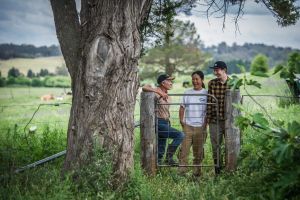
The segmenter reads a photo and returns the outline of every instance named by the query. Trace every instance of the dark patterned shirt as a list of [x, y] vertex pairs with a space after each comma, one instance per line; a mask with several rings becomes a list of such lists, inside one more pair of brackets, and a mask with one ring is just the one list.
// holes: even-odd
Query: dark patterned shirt
[[[229, 76], [224, 84], [218, 79], [217, 78], [210, 81], [209, 80], [208, 87], [208, 94], [211, 95], [215, 96], [218, 101], [218, 105], [219, 111], [218, 109], [219, 120], [225, 120], [225, 93], [228, 88], [229, 90], [229, 86], [227, 84], [229, 78]], [[208, 96], [208, 103], [214, 103], [212, 104], [208, 104], [207, 109], [207, 118], [208, 118], [210, 122], [216, 122], [217, 116], [215, 100], [210, 96]]]

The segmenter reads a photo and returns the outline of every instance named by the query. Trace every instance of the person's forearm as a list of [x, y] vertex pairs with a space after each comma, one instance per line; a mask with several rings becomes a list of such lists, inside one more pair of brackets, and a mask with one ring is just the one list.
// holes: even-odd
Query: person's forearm
[[153, 88], [149, 85], [146, 85], [142, 87], [142, 91], [147, 92], [156, 92], [155, 88]]
[[185, 108], [181, 106], [180, 105], [179, 113], [179, 117], [181, 125], [185, 124], [184, 123], [184, 114]]

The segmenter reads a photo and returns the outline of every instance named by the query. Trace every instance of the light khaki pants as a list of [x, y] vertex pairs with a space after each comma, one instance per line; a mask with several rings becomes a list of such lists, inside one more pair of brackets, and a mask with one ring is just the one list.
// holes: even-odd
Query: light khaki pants
[[[188, 165], [188, 158], [191, 146], [192, 146], [193, 150], [193, 164], [196, 165], [200, 165], [204, 157], [204, 145], [207, 135], [206, 128], [200, 127], [193, 127], [188, 125], [184, 125], [183, 130], [185, 134], [185, 137], [181, 145], [181, 148], [179, 156], [179, 164], [182, 165]], [[193, 167], [194, 169], [194, 174], [199, 175], [200, 175], [201, 171], [201, 167]], [[179, 171], [183, 173], [187, 171], [188, 167], [181, 167], [180, 166]]]

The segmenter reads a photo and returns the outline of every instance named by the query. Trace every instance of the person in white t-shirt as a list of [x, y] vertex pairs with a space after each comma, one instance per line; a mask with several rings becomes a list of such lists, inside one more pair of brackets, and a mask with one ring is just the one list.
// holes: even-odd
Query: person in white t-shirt
[[[179, 165], [188, 165], [188, 158], [191, 146], [192, 146], [193, 150], [193, 165], [200, 165], [204, 157], [204, 149], [203, 147], [207, 136], [206, 127], [207, 123], [206, 122], [207, 96], [207, 91], [203, 82], [204, 80], [204, 75], [202, 71], [196, 71], [192, 73], [192, 79], [193, 89], [189, 89], [185, 91], [180, 108], [179, 113], [180, 122], [182, 126], [185, 136], [181, 146], [181, 150], [179, 156]], [[193, 176], [201, 176], [201, 167], [194, 167]], [[181, 173], [186, 173], [188, 168], [186, 167], [180, 167], [179, 169]]]

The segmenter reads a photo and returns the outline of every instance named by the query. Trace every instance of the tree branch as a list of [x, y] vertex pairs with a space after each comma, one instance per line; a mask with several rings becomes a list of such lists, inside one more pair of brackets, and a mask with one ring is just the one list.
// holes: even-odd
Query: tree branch
[[66, 64], [67, 67], [72, 78], [72, 84], [74, 83], [76, 73], [79, 65], [80, 51], [80, 29], [79, 18], [77, 13], [75, 1], [73, 0], [50, 0], [54, 17], [57, 35]]

